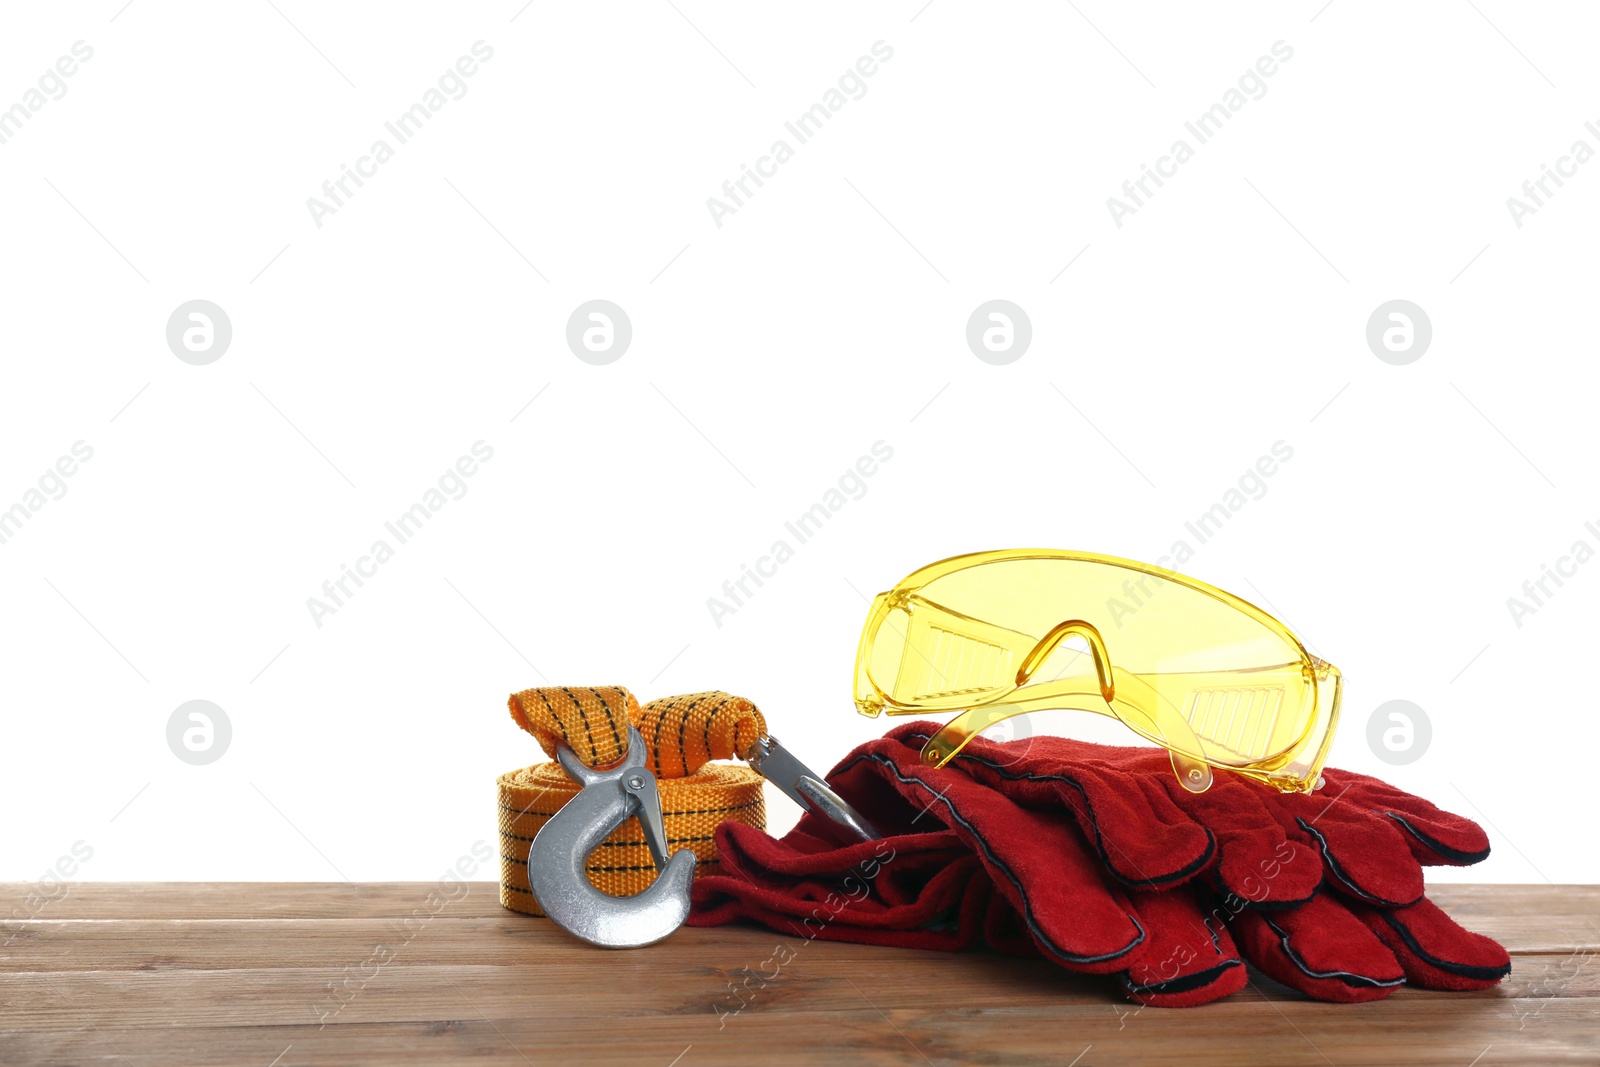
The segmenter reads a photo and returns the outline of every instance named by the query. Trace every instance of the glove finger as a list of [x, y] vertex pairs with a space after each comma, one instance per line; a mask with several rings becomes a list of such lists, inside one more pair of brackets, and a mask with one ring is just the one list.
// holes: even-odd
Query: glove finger
[[1269, 795], [1232, 774], [1219, 774], [1205, 793], [1190, 793], [1168, 773], [1163, 781], [1177, 803], [1211, 830], [1218, 843], [1217, 879], [1224, 891], [1256, 907], [1277, 908], [1298, 904], [1310, 899], [1324, 880], [1322, 858], [1298, 835], [1290, 838], [1276, 813], [1268, 805]]
[[1379, 779], [1346, 771], [1331, 770], [1325, 773], [1328, 785], [1336, 794], [1348, 789], [1346, 796], [1360, 806], [1395, 821], [1405, 833], [1408, 846], [1419, 863], [1430, 865], [1472, 865], [1489, 856], [1490, 844], [1484, 829], [1472, 820], [1441, 809], [1426, 799], [1409, 793]]
[[1464, 929], [1431, 901], [1426, 898], [1404, 909], [1377, 909], [1355, 905], [1352, 910], [1400, 960], [1409, 983], [1431, 989], [1452, 990], [1471, 990], [1489, 988], [1511, 973], [1511, 960], [1505, 948], [1489, 937]]
[[1126, 992], [1136, 1002], [1162, 1007], [1183, 1007], [1212, 1002], [1239, 990], [1247, 983], [1247, 971], [1223, 919], [1203, 913], [1196, 892], [1188, 887], [1162, 892], [1134, 891], [1129, 896], [1150, 936], [1138, 952], [1139, 958], [1121, 976]]
[[1340, 901], [1321, 893], [1304, 905], [1277, 913], [1243, 910], [1232, 919], [1232, 928], [1243, 955], [1268, 976], [1315, 999], [1324, 1001], [1353, 1002], [1383, 999], [1404, 983], [1405, 975], [1393, 953]]
[[901, 767], [890, 754], [895, 748], [871, 743], [859, 750], [853, 760], [872, 767], [897, 788], [908, 801], [923, 808], [928, 821], [948, 826], [979, 856], [997, 888], [1016, 909], [1030, 934], [1048, 958], [1070, 969], [1088, 972], [1120, 970], [1119, 961], [1144, 940], [1147, 934], [1122, 899], [1107, 886], [1099, 864], [1074, 825], [1055, 814], [1028, 810], [955, 768], [929, 768], [919, 762]]
[[[1064, 809], [1071, 813], [1100, 857], [1103, 866], [1125, 884], [1140, 888], [1163, 888], [1186, 881], [1211, 863], [1217, 846], [1211, 833], [1173, 801], [1156, 774], [1128, 762], [1127, 756], [1141, 757], [1140, 750], [1093, 747], [1061, 738], [1041, 736], [1002, 744], [976, 737], [958, 757], [956, 762], [976, 779], [1009, 796], [1021, 806], [1047, 811]], [[1170, 761], [1163, 751], [1144, 750], [1158, 761], [1156, 773], [1170, 778]], [[903, 735], [906, 744], [921, 746], [916, 733]], [[1106, 753], [1119, 754], [1113, 762]]]
[[1296, 830], [1319, 851], [1328, 880], [1341, 890], [1369, 904], [1388, 907], [1403, 907], [1420, 900], [1424, 891], [1423, 873], [1398, 823], [1363, 807], [1359, 801], [1337, 792], [1329, 794], [1326, 787], [1313, 796], [1298, 794], [1275, 794], [1264, 801], [1279, 813], [1281, 823], [1292, 831]]

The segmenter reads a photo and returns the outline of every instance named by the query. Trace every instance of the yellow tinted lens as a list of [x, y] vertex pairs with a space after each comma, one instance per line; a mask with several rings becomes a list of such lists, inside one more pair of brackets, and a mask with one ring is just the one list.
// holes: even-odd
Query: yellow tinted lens
[[855, 701], [862, 714], [876, 715], [884, 711], [904, 659], [916, 654], [908, 645], [906, 637], [909, 619], [904, 611], [892, 606], [894, 595], [886, 593], [878, 596], [872, 604], [858, 650]]
[[988, 698], [1014, 688], [1018, 662], [1033, 643], [1028, 635], [947, 611], [913, 596], [890, 614], [887, 625], [904, 626], [904, 650], [895, 669], [889, 694], [897, 703], [914, 704], [921, 708], [957, 707], [976, 699]]
[[[885, 628], [880, 628], [869, 670], [893, 714], [1004, 703], [1008, 711], [1072, 708], [1116, 715], [1137, 732], [1186, 756], [1215, 765], [1297, 775], [1307, 770], [1306, 747], [1322, 748], [1330, 725], [1311, 662], [1288, 630], [1252, 605], [1171, 572], [1106, 557], [990, 553], [935, 565], [909, 577], [889, 598], [895, 605], [895, 653], [884, 654]], [[945, 730], [958, 745], [966, 740], [958, 720]], [[994, 716], [973, 716], [973, 733]]]

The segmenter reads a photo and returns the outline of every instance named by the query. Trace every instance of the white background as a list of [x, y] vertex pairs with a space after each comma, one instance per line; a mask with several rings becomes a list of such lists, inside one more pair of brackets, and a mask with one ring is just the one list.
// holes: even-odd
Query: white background
[[[0, 550], [4, 824], [0, 879], [34, 879], [81, 841], [94, 853], [75, 876], [98, 879], [428, 879], [495, 834], [493, 777], [543, 757], [507, 717], [506, 694], [538, 683], [627, 684], [642, 698], [718, 687], [755, 699], [783, 741], [822, 766], [889, 725], [854, 714], [849, 684], [865, 599], [933, 559], [984, 548], [1045, 544], [1156, 560], [1278, 440], [1294, 456], [1184, 569], [1276, 611], [1347, 677], [1344, 718], [1331, 763], [1380, 775], [1489, 825], [1496, 851], [1483, 866], [1439, 879], [1596, 881], [1600, 856], [1576, 844], [1594, 801], [1597, 563], [1585, 567], [1518, 628], [1505, 603], [1600, 520], [1593, 481], [1594, 247], [1600, 161], [1586, 166], [1518, 228], [1505, 203], [1600, 119], [1593, 12], [1502, 3], [1149, 5], [812, 4], [783, 10], [703, 3], [322, 6], [111, 1], [7, 9], [0, 32], [0, 107], [10, 107], [79, 39], [94, 56], [0, 148], [4, 388], [0, 395], [0, 509], [16, 503], [80, 439], [94, 455]], [[312, 598], [480, 439], [494, 458], [336, 614], [313, 623]], [[1294, 56], [1143, 208], [1116, 227], [1106, 204], [1281, 39]], [[494, 58], [319, 229], [305, 205], [481, 39]], [[882, 439], [894, 457], [738, 611], [715, 626], [706, 603]], [[720, 229], [705, 206], [880, 40], [893, 58]], [[232, 347], [208, 367], [181, 363], [165, 344], [167, 316], [189, 299], [214, 300], [232, 319]], [[627, 309], [634, 341], [615, 364], [587, 366], [564, 343], [568, 315], [594, 297]], [[1034, 340], [1011, 366], [980, 363], [964, 342], [971, 311], [997, 297], [1027, 310]], [[1420, 361], [1392, 367], [1366, 347], [1368, 315], [1397, 297], [1426, 309], [1435, 337]], [[224, 707], [234, 736], [221, 760], [191, 767], [167, 749], [168, 716], [192, 698]], [[1367, 718], [1393, 698], [1424, 708], [1434, 737], [1416, 763], [1389, 767], [1368, 748]], [[1131, 737], [1081, 713], [1032, 725], [1110, 741]], [[774, 826], [794, 817], [774, 794]]]

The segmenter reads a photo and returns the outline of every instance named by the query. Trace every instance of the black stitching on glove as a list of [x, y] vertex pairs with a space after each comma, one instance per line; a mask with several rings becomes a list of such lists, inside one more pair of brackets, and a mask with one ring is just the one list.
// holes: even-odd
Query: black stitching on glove
[[1455, 849], [1435, 839], [1419, 830], [1398, 813], [1386, 811], [1381, 813], [1399, 823], [1403, 828], [1424, 845], [1442, 857], [1456, 864], [1465, 865], [1476, 864], [1489, 856], [1491, 850], [1487, 847], [1480, 852], [1472, 853]]
[[1338, 862], [1330, 852], [1326, 838], [1303, 818], [1295, 817], [1300, 827], [1316, 839], [1320, 848], [1325, 867], [1348, 892], [1362, 900], [1381, 907], [1390, 908], [1406, 907], [1416, 903], [1423, 898], [1421, 894], [1413, 900], [1401, 902], [1388, 901], [1367, 892], [1356, 885], [1350, 879]]
[[1319, 972], [1311, 969], [1290, 945], [1290, 935], [1269, 919], [1263, 917], [1263, 921], [1280, 939], [1280, 945], [1283, 952], [1297, 968], [1310, 977], [1320, 979], [1335, 979], [1351, 987], [1375, 987], [1380, 988], [1395, 987], [1405, 983], [1404, 977], [1392, 979], [1379, 979], [1342, 971]]
[[[1180, 884], [1208, 866], [1216, 854], [1216, 840], [1209, 827], [1199, 824], [1207, 835], [1207, 845], [1202, 855], [1178, 870], [1153, 877], [1133, 878], [1122, 872], [1112, 861], [1104, 842], [1093, 807], [1082, 784], [1069, 776], [1031, 773], [1021, 774], [1009, 772], [1002, 766], [990, 760], [963, 752], [956, 756], [956, 760], [969, 760], [987, 767], [1000, 776], [1009, 780], [1050, 781], [1061, 782], [1075, 789], [1082, 798], [1093, 833], [1093, 843], [1104, 867], [1121, 881], [1133, 887], [1159, 887]], [[918, 735], [906, 735], [906, 739], [924, 740], [928, 738]]]
[[835, 773], [842, 773], [862, 760], [869, 760], [885, 768], [900, 782], [931, 792], [936, 800], [942, 803], [952, 818], [966, 829], [995, 869], [999, 870], [1013, 886], [1022, 902], [1023, 919], [1039, 945], [1066, 962], [1080, 964], [1098, 963], [1120, 958], [1142, 943], [1148, 934], [1134, 915], [1126, 915], [1138, 934], [1126, 945], [1112, 952], [1093, 956], [1080, 956], [1059, 947], [1040, 929], [1034, 916], [1031, 903], [1021, 882], [1004, 862], [992, 852], [984, 839], [960, 813], [952, 801], [919, 779], [904, 776], [889, 758], [871, 753], [864, 753], [857, 759], [837, 768]]
[[1402, 940], [1410, 951], [1425, 962], [1440, 970], [1466, 978], [1483, 981], [1498, 981], [1510, 973], [1512, 964], [1490, 967], [1458, 963], [1441, 959], [1426, 952], [1407, 927], [1389, 911], [1379, 912], [1385, 921]]

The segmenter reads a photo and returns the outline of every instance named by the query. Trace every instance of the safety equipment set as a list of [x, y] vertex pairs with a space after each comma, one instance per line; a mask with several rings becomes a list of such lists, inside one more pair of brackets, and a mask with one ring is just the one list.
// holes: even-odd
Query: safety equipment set
[[[1227, 996], [1247, 983], [1244, 962], [1319, 1001], [1373, 1001], [1406, 984], [1441, 990], [1485, 989], [1510, 973], [1510, 957], [1499, 943], [1461, 928], [1424, 895], [1423, 866], [1476, 864], [1490, 852], [1481, 827], [1374, 778], [1324, 767], [1338, 717], [1341, 676], [1276, 619], [1236, 596], [1161, 567], [1090, 553], [1026, 549], [963, 555], [920, 569], [872, 601], [857, 654], [854, 703], [864, 716], [957, 713], [947, 722], [913, 721], [853, 750], [823, 779], [775, 740], [752, 702], [716, 691], [638, 703], [625, 688], [542, 687], [511, 696], [511, 715], [555, 760], [500, 776], [501, 903], [552, 920], [592, 944], [621, 948], [652, 944], [681, 926], [753, 921], [790, 936], [948, 950], [982, 947], [1051, 960], [1070, 971], [1116, 975], [1132, 1000], [1158, 1006], [1192, 1006]], [[1003, 718], [1051, 708], [1111, 715], [1156, 746], [1118, 747], [1045, 736], [998, 742], [978, 735]], [[769, 779], [806, 812], [783, 838], [767, 836], [761, 784]]]

